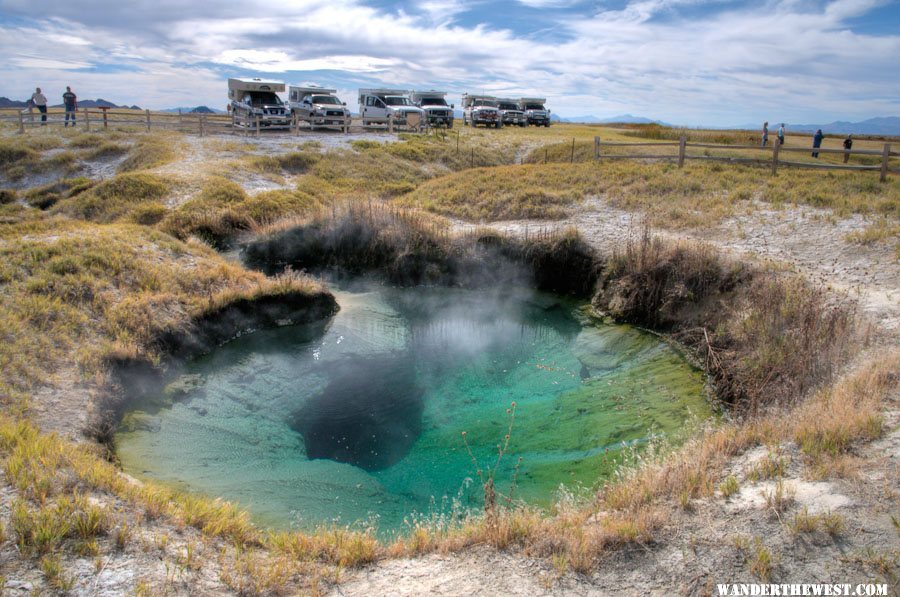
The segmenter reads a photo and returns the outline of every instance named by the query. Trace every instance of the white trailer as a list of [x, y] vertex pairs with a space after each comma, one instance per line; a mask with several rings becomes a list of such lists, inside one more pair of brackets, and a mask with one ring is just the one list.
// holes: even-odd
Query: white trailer
[[260, 127], [273, 128], [291, 128], [291, 116], [289, 108], [276, 93], [285, 92], [285, 83], [281, 81], [256, 78], [228, 78], [228, 84], [229, 110], [231, 111], [238, 126], [249, 127], [255, 126], [258, 121]]
[[350, 126], [350, 112], [346, 107], [346, 103], [337, 98], [335, 89], [328, 89], [316, 86], [289, 86], [289, 105], [292, 113], [296, 118], [309, 122], [311, 126], [334, 126], [343, 129]]
[[544, 105], [546, 102], [546, 98], [526, 98], [524, 97], [519, 99], [519, 108], [524, 112], [526, 119], [528, 125], [534, 124], [538, 126], [542, 125], [546, 127], [550, 127], [550, 110], [546, 109]]
[[381, 124], [391, 122], [398, 125], [412, 124], [413, 119], [421, 122], [425, 111], [411, 103], [407, 90], [379, 88], [377, 89], [359, 89], [359, 109], [364, 127], [373, 124]]
[[417, 106], [423, 109], [427, 121], [430, 126], [445, 126], [448, 128], [453, 128], [455, 106], [452, 104], [448, 105], [446, 100], [447, 92], [433, 90], [412, 91], [411, 95], [411, 100]]

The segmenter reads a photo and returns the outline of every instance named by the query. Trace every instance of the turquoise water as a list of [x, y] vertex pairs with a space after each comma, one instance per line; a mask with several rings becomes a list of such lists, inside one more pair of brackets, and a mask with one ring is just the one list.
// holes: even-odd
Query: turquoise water
[[590, 486], [613, 468], [622, 445], [681, 430], [691, 417], [708, 417], [702, 375], [659, 339], [625, 326], [598, 324], [583, 315], [577, 305], [552, 296], [523, 290], [481, 291], [371, 287], [334, 291], [342, 310], [327, 324], [281, 328], [248, 335], [186, 365], [169, 383], [126, 415], [115, 443], [125, 470], [135, 475], [238, 501], [263, 525], [310, 528], [323, 523], [375, 520], [383, 533], [403, 529], [411, 513], [434, 514], [456, 508], [478, 508], [481, 493], [473, 462], [462, 439], [463, 430], [480, 468], [492, 464], [509, 425], [507, 411], [515, 401], [515, 419], [507, 453], [496, 474], [499, 487], [506, 492], [520, 457], [516, 497], [547, 506], [560, 484]]

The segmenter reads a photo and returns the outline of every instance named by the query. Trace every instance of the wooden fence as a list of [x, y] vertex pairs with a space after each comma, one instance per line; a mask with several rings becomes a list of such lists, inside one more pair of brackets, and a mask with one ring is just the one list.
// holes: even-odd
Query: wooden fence
[[[73, 125], [89, 131], [113, 127], [136, 128], [143, 130], [177, 130], [183, 132], [195, 132], [202, 136], [212, 133], [228, 133], [259, 136], [262, 131], [277, 130], [299, 135], [303, 125], [313, 126], [312, 118], [301, 118], [295, 115], [283, 125], [270, 126], [260, 116], [245, 116], [236, 114], [184, 113], [157, 112], [148, 110], [116, 109], [111, 108], [79, 108], [75, 113], [76, 119]], [[2, 108], [0, 112], [0, 123], [7, 123], [17, 127], [20, 134], [29, 129], [42, 126], [66, 126], [65, 113], [61, 108], [50, 109], [44, 122], [40, 111], [18, 108]], [[391, 134], [400, 129], [422, 132], [428, 123], [406, 123], [402, 126], [389, 117], [378, 122]], [[331, 125], [348, 134], [354, 123], [362, 125], [362, 120], [349, 118], [341, 125]]]
[[[678, 167], [683, 167], [685, 160], [704, 160], [725, 161], [735, 163], [770, 163], [773, 176], [779, 167], [784, 166], [831, 170], [880, 171], [880, 182], [885, 182], [889, 173], [900, 173], [900, 169], [890, 168], [890, 158], [900, 156], [900, 152], [892, 152], [890, 143], [885, 143], [881, 150], [853, 150], [782, 146], [776, 136], [772, 145], [765, 147], [757, 145], [725, 145], [702, 143], [688, 143], [686, 137], [682, 136], [677, 142], [604, 142], [598, 137], [594, 137], [594, 160], [607, 159], [666, 159], [677, 160]], [[790, 152], [830, 154], [840, 154], [846, 157], [862, 155], [881, 156], [880, 165], [851, 165], [843, 164], [801, 162], [784, 160], [781, 155], [784, 152]], [[763, 160], [751, 157], [699, 155], [687, 153], [688, 147], [692, 148], [711, 149], [724, 151], [733, 150], [753, 150], [773, 153], [771, 158]], [[610, 154], [602, 153], [601, 149], [617, 147], [651, 147], [655, 148], [678, 147], [677, 153], [653, 154], [632, 153], [628, 154]]]

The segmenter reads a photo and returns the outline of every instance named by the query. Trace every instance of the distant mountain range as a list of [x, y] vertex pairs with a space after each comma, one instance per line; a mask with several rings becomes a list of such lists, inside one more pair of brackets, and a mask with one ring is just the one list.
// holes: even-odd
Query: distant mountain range
[[191, 107], [178, 107], [161, 110], [162, 112], [171, 113], [178, 113], [179, 111], [182, 113], [222, 114], [226, 113], [225, 111], [216, 109], [209, 108], [208, 106], [202, 105], [203, 106]]
[[[82, 108], [97, 108], [102, 107], [109, 108], [132, 109], [140, 110], [141, 108], [135, 105], [130, 106], [124, 105], [118, 105], [103, 99], [97, 99], [95, 100], [78, 100], [78, 106]], [[12, 100], [5, 97], [0, 97], [0, 108], [24, 108], [28, 106], [28, 102], [24, 101]], [[63, 103], [50, 106], [57, 108], [63, 107]]]
[[616, 116], [603, 118], [591, 115], [568, 117], [560, 117], [561, 122], [578, 123], [601, 124], [617, 123], [640, 124], [659, 124], [663, 126], [673, 126], [661, 121], [639, 116], [635, 116], [630, 114], [624, 114]]

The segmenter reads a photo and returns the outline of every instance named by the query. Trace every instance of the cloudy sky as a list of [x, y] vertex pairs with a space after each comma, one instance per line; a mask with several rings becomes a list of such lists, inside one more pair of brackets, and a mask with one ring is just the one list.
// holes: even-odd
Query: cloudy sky
[[900, 0], [250, 0], [213, 3], [165, 0], [0, 0], [0, 96], [25, 100], [38, 84], [54, 99], [70, 84], [82, 99], [99, 98], [151, 108], [203, 105], [225, 109], [226, 77], [251, 75], [334, 87], [355, 110], [357, 88], [374, 85], [448, 89], [454, 102], [466, 90], [509, 96], [547, 96], [549, 107], [562, 116], [637, 114], [683, 125], [735, 125], [765, 120], [808, 123], [900, 115]]

